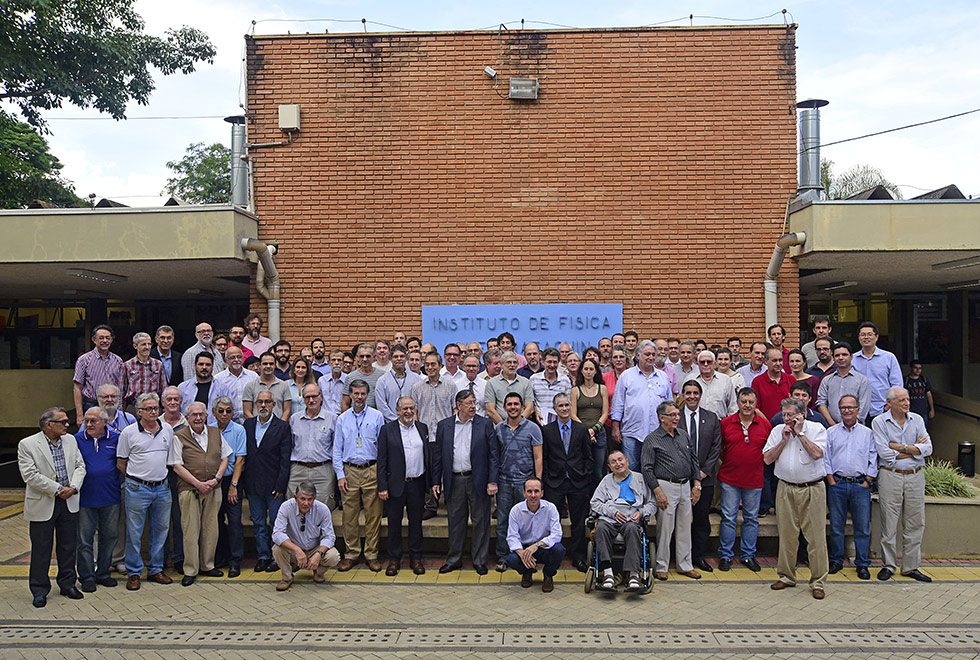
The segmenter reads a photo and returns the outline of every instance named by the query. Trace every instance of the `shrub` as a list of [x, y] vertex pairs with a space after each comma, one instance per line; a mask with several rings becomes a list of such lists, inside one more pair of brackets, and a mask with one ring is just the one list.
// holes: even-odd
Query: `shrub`
[[954, 467], [949, 461], [941, 460], [927, 462], [924, 469], [925, 473], [925, 496], [959, 497], [970, 498], [976, 495], [977, 490], [963, 474], [958, 467]]

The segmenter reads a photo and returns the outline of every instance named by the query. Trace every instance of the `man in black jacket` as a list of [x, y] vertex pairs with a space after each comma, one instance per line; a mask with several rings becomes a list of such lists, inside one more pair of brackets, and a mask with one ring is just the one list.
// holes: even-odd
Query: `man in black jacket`
[[713, 568], [706, 560], [710, 531], [709, 510], [714, 494], [714, 488], [722, 447], [722, 438], [720, 421], [715, 414], [701, 407], [702, 388], [700, 383], [694, 380], [689, 380], [683, 384], [682, 391], [684, 406], [681, 411], [681, 420], [680, 427], [687, 431], [697, 454], [702, 489], [700, 498], [692, 509], [692, 562], [695, 567], [707, 572], [712, 572]]
[[289, 425], [272, 414], [275, 404], [272, 393], [268, 390], [258, 393], [256, 401], [259, 416], [246, 419], [245, 424], [247, 450], [244, 477], [258, 558], [255, 568], [256, 572], [277, 570], [271, 551], [271, 531], [287, 488], [290, 471], [290, 457], [292, 449], [292, 435]]
[[387, 544], [389, 560], [386, 570], [388, 576], [397, 575], [401, 565], [402, 549], [402, 517], [406, 507], [408, 512], [410, 566], [416, 575], [425, 574], [425, 569], [422, 560], [423, 541], [422, 522], [426, 491], [431, 487], [430, 446], [427, 426], [414, 419], [416, 404], [411, 397], [403, 396], [397, 399], [396, 408], [398, 419], [387, 423], [381, 429], [378, 440], [378, 454], [377, 473], [379, 498], [386, 503], [388, 534]]
[[591, 441], [587, 427], [571, 418], [570, 400], [568, 394], [556, 394], [553, 400], [557, 420], [542, 426], [543, 454], [543, 477], [546, 499], [560, 508], [567, 501], [571, 527], [571, 536], [566, 545], [573, 564], [580, 571], [585, 573], [585, 520], [589, 512], [593, 467], [593, 459]]
[[174, 337], [174, 329], [168, 325], [162, 325], [156, 330], [155, 345], [151, 351], [151, 357], [162, 361], [167, 374], [167, 381], [169, 386], [178, 386], [184, 379], [181, 361], [183, 354], [173, 349]]

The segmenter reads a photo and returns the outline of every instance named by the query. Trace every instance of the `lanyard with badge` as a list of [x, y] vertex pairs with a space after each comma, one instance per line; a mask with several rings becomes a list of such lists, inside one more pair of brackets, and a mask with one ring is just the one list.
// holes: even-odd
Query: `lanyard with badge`
[[366, 416], [366, 408], [361, 414], [361, 420], [356, 413], [353, 415], [357, 428], [356, 447], [361, 448], [363, 445], [362, 441], [361, 428], [363, 420]]

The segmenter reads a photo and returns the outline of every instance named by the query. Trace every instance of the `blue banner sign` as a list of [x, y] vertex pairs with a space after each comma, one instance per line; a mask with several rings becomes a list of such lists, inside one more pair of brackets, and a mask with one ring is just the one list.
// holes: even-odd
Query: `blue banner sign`
[[441, 354], [446, 343], [479, 341], [485, 350], [487, 338], [510, 332], [515, 338], [519, 352], [525, 343], [535, 341], [541, 349], [555, 347], [567, 341], [580, 356], [585, 347], [597, 345], [599, 339], [622, 331], [622, 304], [543, 304], [539, 305], [456, 305], [422, 306], [423, 342], [434, 344]]

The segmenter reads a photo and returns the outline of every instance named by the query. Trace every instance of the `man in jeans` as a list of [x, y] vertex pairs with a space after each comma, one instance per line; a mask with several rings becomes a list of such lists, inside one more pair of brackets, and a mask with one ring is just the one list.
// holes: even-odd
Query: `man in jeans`
[[524, 417], [525, 401], [519, 393], [511, 392], [504, 397], [504, 410], [507, 416], [506, 420], [497, 424], [495, 430], [500, 448], [499, 475], [497, 483], [498, 489], [496, 496], [497, 520], [497, 538], [496, 547], [498, 562], [496, 568], [498, 572], [504, 572], [509, 568], [505, 558], [512, 552], [507, 540], [510, 509], [524, 498], [524, 485], [526, 480], [535, 477], [541, 480], [543, 468], [543, 454], [541, 429]]
[[739, 504], [742, 509], [741, 544], [741, 560], [745, 566], [757, 572], [761, 569], [755, 558], [758, 529], [758, 516], [763, 480], [763, 449], [772, 427], [766, 419], [756, 413], [757, 395], [753, 389], [746, 387], [741, 390], [738, 397], [738, 412], [721, 420], [722, 440], [722, 463], [717, 476], [721, 489], [721, 501], [722, 515], [719, 544], [719, 570], [729, 571], [733, 559]]
[[172, 426], [159, 420], [160, 409], [159, 396], [155, 393], [145, 393], [137, 397], [136, 404], [137, 423], [126, 427], [120, 437], [117, 449], [117, 464], [119, 472], [125, 475], [126, 529], [127, 534], [125, 567], [128, 575], [127, 589], [133, 591], [140, 589], [140, 577], [144, 565], [140, 550], [144, 526], [149, 524], [149, 563], [147, 567], [147, 579], [158, 584], [170, 584], [173, 580], [163, 572], [164, 546], [169, 526], [172, 500], [168, 482], [167, 463], [174, 437]]
[[[116, 463], [116, 451], [120, 435], [107, 427], [108, 415], [101, 407], [95, 406], [86, 411], [83, 417], [84, 428], [74, 436], [85, 463], [86, 477], [81, 489], [79, 502], [78, 575], [82, 591], [87, 593], [96, 591], [96, 584], [112, 588], [117, 585], [116, 579], [111, 577], [112, 556], [119, 529], [118, 523], [121, 504], [120, 476]], [[98, 530], [98, 561], [94, 560], [94, 544], [96, 532]]]

